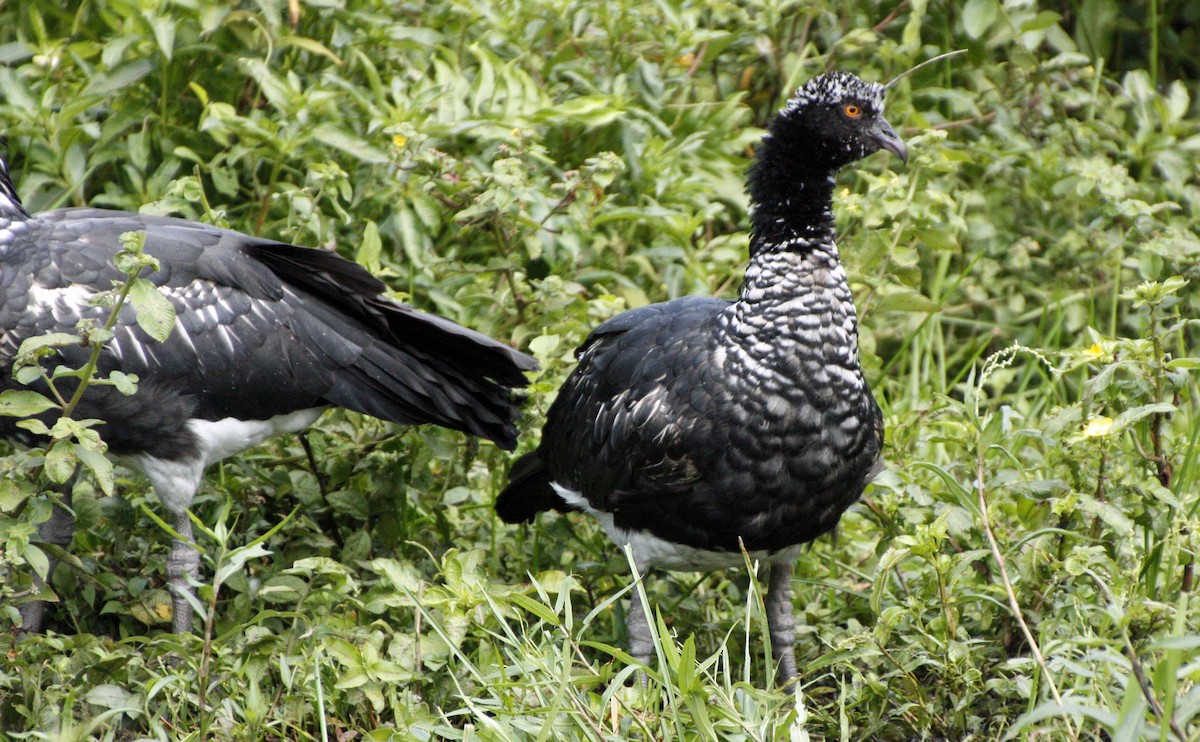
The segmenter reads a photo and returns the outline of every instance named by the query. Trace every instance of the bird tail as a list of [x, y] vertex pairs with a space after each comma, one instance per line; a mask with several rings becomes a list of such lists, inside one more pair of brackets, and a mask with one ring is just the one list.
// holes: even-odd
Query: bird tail
[[[510, 451], [516, 446], [518, 406], [523, 397], [517, 390], [529, 384], [525, 372], [538, 368], [534, 358], [447, 319], [392, 301], [382, 294], [386, 286], [359, 265], [330, 252], [264, 241], [254, 244], [258, 257], [291, 285], [319, 297], [330, 311], [323, 312], [323, 329], [346, 327], [338, 315], [367, 325], [373, 339], [361, 346], [361, 352], [335, 373], [332, 387], [325, 395], [327, 402], [398, 423], [431, 423], [487, 438]], [[334, 342], [313, 332], [313, 346], [329, 346]]]
[[572, 509], [555, 491], [551, 484], [550, 474], [536, 450], [519, 457], [511, 468], [509, 474], [509, 483], [497, 498], [494, 507], [500, 518], [507, 523], [531, 522], [539, 512], [550, 510], [566, 511]]

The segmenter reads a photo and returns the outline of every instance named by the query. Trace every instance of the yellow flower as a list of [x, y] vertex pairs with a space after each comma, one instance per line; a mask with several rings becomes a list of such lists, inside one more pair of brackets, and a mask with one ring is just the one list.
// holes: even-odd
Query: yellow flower
[[1114, 422], [1111, 418], [1102, 416], [1093, 418], [1085, 425], [1083, 435], [1087, 437], [1102, 437], [1110, 433]]
[[680, 55], [674, 60], [676, 65], [687, 68], [691, 67], [695, 60], [695, 54], [692, 52], [687, 52]]
[[407, 137], [401, 134], [395, 134], [393, 138], [393, 143], [395, 147], [400, 148], [404, 147], [407, 142]]
[[1094, 359], [1102, 358], [1106, 355], [1102, 346], [1098, 343], [1094, 343], [1091, 347], [1086, 350], [1085, 354]]

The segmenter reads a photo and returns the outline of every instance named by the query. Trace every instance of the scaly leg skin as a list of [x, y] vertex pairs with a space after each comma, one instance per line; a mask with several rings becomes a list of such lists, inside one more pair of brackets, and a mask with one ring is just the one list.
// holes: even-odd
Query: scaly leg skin
[[778, 664], [776, 675], [776, 684], [784, 688], [791, 688], [798, 675], [794, 649], [795, 639], [795, 620], [790, 583], [794, 565], [789, 561], [772, 564], [770, 568], [769, 585], [765, 605], [773, 655]]
[[[630, 654], [638, 661], [649, 667], [654, 651], [654, 647], [649, 619], [648, 609], [643, 604], [638, 590], [636, 586], [632, 592], [631, 602], [627, 618], [627, 626]], [[646, 678], [642, 677], [643, 686]]]
[[[60, 487], [55, 487], [61, 497], [61, 504], [54, 507], [50, 518], [39, 526], [39, 536], [44, 543], [56, 545], [65, 549], [71, 542], [75, 528], [75, 516], [70, 509], [72, 501], [73, 479]], [[22, 631], [29, 633], [41, 633], [45, 630], [47, 601], [35, 600], [23, 603], [18, 608], [22, 621]], [[44, 581], [35, 574], [33, 579], [35, 587], [39, 590], [50, 581], [58, 562], [56, 558], [48, 554], [48, 571]]]
[[190, 633], [192, 629], [193, 610], [187, 596], [194, 596], [192, 582], [196, 580], [199, 572], [200, 555], [197, 549], [192, 546], [193, 534], [192, 523], [185, 509], [182, 513], [173, 513], [173, 526], [181, 538], [174, 539], [167, 563], [168, 585], [172, 594], [173, 616], [172, 623], [174, 632], [178, 634]]

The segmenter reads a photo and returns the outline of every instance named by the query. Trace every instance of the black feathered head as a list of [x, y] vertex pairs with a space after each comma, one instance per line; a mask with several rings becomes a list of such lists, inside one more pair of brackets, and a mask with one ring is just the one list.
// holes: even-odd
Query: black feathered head
[[833, 170], [882, 149], [892, 152], [907, 163], [907, 148], [883, 116], [885, 85], [867, 82], [848, 72], [834, 71], [813, 78], [800, 88], [782, 109], [769, 127], [770, 137], [793, 139], [792, 145], [809, 149], [816, 164], [825, 166]]
[[[798, 90], [770, 123], [750, 172], [748, 191], [754, 207], [755, 232], [763, 236], [774, 234], [784, 223], [791, 232], [824, 232], [832, 229], [833, 219], [830, 204], [835, 174], [842, 167], [884, 148], [907, 162], [907, 148], [883, 116], [884, 85], [866, 82], [847, 72], [835, 71], [814, 77]], [[779, 241], [784, 237], [775, 236], [767, 241]]]

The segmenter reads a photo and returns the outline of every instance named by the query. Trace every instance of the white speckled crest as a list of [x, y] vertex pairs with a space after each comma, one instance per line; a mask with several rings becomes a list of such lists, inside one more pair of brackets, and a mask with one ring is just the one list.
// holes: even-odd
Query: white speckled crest
[[792, 114], [810, 105], [831, 105], [846, 100], [857, 100], [869, 109], [877, 111], [882, 109], [885, 90], [883, 85], [864, 81], [851, 73], [843, 71], [834, 71], [813, 77], [802, 86], [780, 111], [781, 115]]

